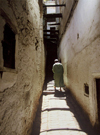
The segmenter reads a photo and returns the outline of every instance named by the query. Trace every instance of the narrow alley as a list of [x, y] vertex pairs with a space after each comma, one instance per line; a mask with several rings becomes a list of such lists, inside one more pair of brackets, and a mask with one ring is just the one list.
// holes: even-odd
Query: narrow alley
[[[100, 0], [0, 0], [0, 135], [100, 135]], [[58, 87], [62, 88], [62, 92]], [[53, 90], [57, 88], [57, 90]]]
[[47, 90], [45, 90], [43, 91], [43, 95], [40, 100], [40, 104], [38, 110], [35, 120], [33, 124], [33, 131], [32, 135], [99, 135], [91, 125], [89, 120], [88, 118], [76, 101], [71, 94], [69, 90], [68, 90], [65, 92], [62, 88], [62, 92], [59, 91], [59, 87], [56, 91], [55, 93], [54, 88], [54, 81], [50, 81], [47, 85]]

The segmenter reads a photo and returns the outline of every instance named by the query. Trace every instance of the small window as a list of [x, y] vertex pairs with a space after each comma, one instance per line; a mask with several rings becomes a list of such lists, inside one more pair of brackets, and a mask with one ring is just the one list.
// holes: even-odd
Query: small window
[[89, 87], [87, 83], [84, 84], [85, 95], [89, 96]]
[[79, 33], [77, 33], [77, 39], [79, 39]]
[[15, 34], [9, 26], [8, 24], [5, 24], [4, 29], [4, 38], [2, 42], [3, 49], [3, 53], [4, 67], [15, 69]]

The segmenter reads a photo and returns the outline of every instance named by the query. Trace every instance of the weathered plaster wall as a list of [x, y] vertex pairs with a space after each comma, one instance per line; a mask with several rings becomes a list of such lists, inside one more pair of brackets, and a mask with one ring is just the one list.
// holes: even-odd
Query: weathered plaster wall
[[62, 13], [62, 18], [58, 18], [56, 19], [58, 23], [60, 20], [60, 27], [58, 28], [59, 30], [59, 37], [60, 39], [63, 35], [65, 31], [66, 23], [69, 17], [70, 13], [71, 10], [74, 2], [74, 0], [56, 0], [56, 2], [58, 5], [61, 4], [65, 4], [66, 6], [57, 7], [56, 10], [57, 13]]
[[[31, 127], [34, 119], [37, 108], [39, 98], [42, 92], [42, 88], [44, 80], [44, 65], [45, 61], [44, 56], [43, 33], [42, 24], [42, 13], [40, 19], [40, 9], [37, 1], [35, 0], [4, 0], [0, 0], [0, 49], [2, 49], [2, 45], [1, 41], [3, 40], [3, 36], [4, 26], [7, 21], [11, 27], [16, 35], [16, 39], [15, 66], [15, 70], [7, 69], [5, 69], [5, 70], [0, 77], [0, 135], [29, 135], [31, 131]], [[2, 51], [1, 50], [0, 57], [0, 66], [1, 68], [3, 64]]]
[[[78, 1], [76, 8], [67, 29], [66, 30], [61, 40], [59, 50], [59, 57], [60, 57], [64, 67], [64, 80], [67, 87], [69, 87], [76, 98], [88, 114], [90, 118], [93, 125], [97, 122], [97, 106], [96, 91], [95, 78], [100, 78], [100, 29], [100, 14], [99, 16], [100, 10], [100, 1], [96, 0], [80, 0], [82, 1]], [[84, 95], [84, 83], [87, 83], [89, 86], [89, 97], [88, 97]]]

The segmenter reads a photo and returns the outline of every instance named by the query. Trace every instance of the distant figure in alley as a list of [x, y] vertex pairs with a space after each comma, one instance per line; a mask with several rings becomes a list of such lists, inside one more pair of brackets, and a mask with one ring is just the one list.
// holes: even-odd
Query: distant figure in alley
[[63, 74], [64, 71], [63, 68], [62, 64], [57, 60], [59, 59], [55, 59], [54, 61], [55, 63], [53, 65], [52, 70], [54, 74], [54, 83], [55, 81], [54, 87], [56, 91], [56, 87], [60, 87], [60, 91], [61, 91], [61, 87], [64, 87]]

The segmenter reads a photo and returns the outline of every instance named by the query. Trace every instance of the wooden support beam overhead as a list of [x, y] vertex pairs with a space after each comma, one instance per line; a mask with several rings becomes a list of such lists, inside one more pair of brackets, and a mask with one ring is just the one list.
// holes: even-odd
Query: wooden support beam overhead
[[48, 24], [51, 25], [60, 25], [60, 23], [51, 23], [53, 24]]
[[66, 6], [66, 4], [60, 4], [58, 5], [43, 5], [43, 7], [56, 7], [61, 6], [59, 7], [63, 6]]
[[58, 34], [59, 30], [42, 30], [45, 32], [57, 32]]
[[60, 13], [56, 13], [58, 14], [52, 13], [54, 14], [47, 14], [43, 15], [43, 17], [48, 18], [62, 18], [62, 14]]

